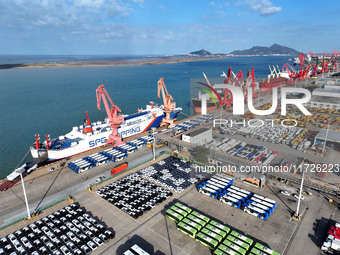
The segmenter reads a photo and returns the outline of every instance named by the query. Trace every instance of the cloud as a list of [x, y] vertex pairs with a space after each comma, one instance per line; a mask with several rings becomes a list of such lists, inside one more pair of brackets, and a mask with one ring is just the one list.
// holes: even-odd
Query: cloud
[[216, 20], [224, 18], [227, 14], [225, 10], [230, 6], [229, 2], [225, 0], [217, 0], [209, 2], [209, 7], [206, 11], [206, 12], [201, 15], [202, 19], [207, 20], [211, 20], [215, 19]]
[[165, 6], [161, 4], [157, 6], [157, 8], [162, 10], [166, 10]]
[[226, 16], [226, 13], [222, 10], [216, 10], [215, 13], [220, 16]]
[[228, 8], [230, 5], [231, 4], [227, 1], [216, 0], [216, 2], [213, 1], [209, 2], [210, 7], [220, 9]]
[[20, 0], [2, 0], [0, 3], [0, 29], [12, 29], [26, 31], [24, 30], [40, 29], [44, 27], [61, 27], [64, 29], [81, 27], [85, 24], [99, 24], [105, 22], [112, 22], [112, 19], [123, 19], [135, 12], [134, 8], [139, 7], [144, 3], [143, 0], [44, 0], [40, 1], [32, 0], [28, 0], [24, 1]]
[[247, 0], [243, 2], [245, 3], [244, 4], [249, 7], [251, 11], [254, 11], [264, 16], [265, 15], [269, 15], [277, 13], [281, 11], [283, 9], [280, 7], [275, 7], [273, 6], [271, 1], [267, 0]]
[[76, 0], [78, 1], [73, 1], [73, 5], [78, 7], [93, 8], [101, 8], [105, 2], [104, 0]]

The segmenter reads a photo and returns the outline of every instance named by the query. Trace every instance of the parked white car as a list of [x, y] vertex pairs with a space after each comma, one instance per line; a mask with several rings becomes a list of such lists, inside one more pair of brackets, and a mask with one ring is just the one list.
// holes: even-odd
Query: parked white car
[[[299, 195], [298, 194], [294, 194], [293, 196], [298, 199], [299, 197]], [[302, 194], [301, 196], [301, 200], [304, 200], [304, 196]]]
[[280, 193], [286, 196], [290, 196], [291, 195], [290, 192], [283, 190], [281, 190]]

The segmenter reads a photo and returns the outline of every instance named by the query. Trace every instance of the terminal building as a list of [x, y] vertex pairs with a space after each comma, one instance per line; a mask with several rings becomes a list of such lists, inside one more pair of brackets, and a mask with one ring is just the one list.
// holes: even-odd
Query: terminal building
[[204, 128], [200, 128], [189, 133], [185, 134], [182, 135], [182, 140], [189, 143], [196, 145], [201, 146], [209, 142], [213, 139], [212, 133], [212, 129]]

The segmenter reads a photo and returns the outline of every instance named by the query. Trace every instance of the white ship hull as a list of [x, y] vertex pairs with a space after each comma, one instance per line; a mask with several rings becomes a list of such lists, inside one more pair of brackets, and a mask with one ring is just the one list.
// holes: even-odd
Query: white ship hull
[[[73, 130], [67, 134], [51, 141], [51, 148], [47, 150], [46, 147], [46, 142], [44, 142], [38, 150], [33, 145], [31, 148], [31, 154], [33, 158], [37, 158], [46, 152], [49, 160], [56, 160], [69, 157], [78, 154], [97, 148], [106, 144], [106, 141], [112, 132], [112, 130], [108, 122], [91, 123], [93, 131], [88, 133], [83, 133], [83, 126], [77, 127], [73, 127]], [[118, 129], [118, 133], [123, 139], [135, 135], [151, 130], [152, 127], [159, 127], [160, 123], [164, 117], [164, 112], [161, 108], [148, 105], [146, 110], [142, 110], [141, 112], [127, 116], [124, 116], [125, 121]], [[178, 108], [178, 114], [181, 108]]]

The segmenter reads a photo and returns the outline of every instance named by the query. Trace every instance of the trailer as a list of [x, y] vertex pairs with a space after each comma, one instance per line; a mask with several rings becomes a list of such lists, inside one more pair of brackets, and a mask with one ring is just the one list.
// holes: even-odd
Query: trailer
[[117, 173], [122, 171], [128, 168], [128, 162], [124, 162], [124, 163], [118, 165], [114, 167], [111, 171], [111, 175], [113, 175], [117, 174]]

